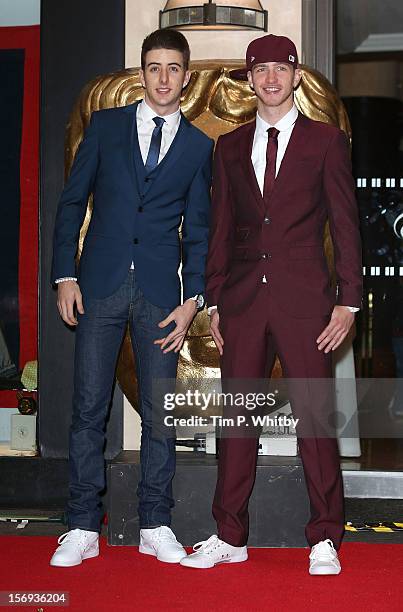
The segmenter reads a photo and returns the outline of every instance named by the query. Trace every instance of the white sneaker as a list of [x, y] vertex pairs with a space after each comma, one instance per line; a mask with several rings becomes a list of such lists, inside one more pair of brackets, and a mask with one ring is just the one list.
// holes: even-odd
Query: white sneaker
[[310, 561], [309, 574], [314, 575], [338, 575], [341, 571], [341, 566], [338, 557], [337, 552], [334, 547], [333, 542], [329, 539], [320, 542], [312, 547], [309, 557]]
[[217, 535], [212, 535], [208, 540], [197, 543], [193, 547], [194, 552], [179, 562], [185, 567], [200, 568], [204, 569], [211, 568], [220, 563], [236, 563], [248, 560], [247, 546], [237, 547], [233, 546], [219, 539]]
[[69, 531], [59, 537], [58, 542], [59, 546], [51, 558], [50, 565], [61, 567], [69, 567], [81, 564], [83, 560], [95, 557], [99, 555], [99, 533], [92, 531], [88, 531], [77, 528]]
[[182, 558], [186, 557], [186, 552], [181, 544], [177, 540], [174, 534], [170, 528], [166, 526], [159, 526], [161, 527], [149, 529], [140, 529], [140, 539], [139, 552], [145, 554], [156, 556], [159, 561], [170, 563], [179, 563]]

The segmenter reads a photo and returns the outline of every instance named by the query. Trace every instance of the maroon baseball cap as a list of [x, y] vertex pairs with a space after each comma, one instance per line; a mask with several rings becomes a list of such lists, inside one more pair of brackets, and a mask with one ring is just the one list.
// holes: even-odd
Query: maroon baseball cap
[[298, 65], [298, 57], [295, 45], [290, 39], [284, 36], [278, 36], [270, 34], [259, 38], [252, 41], [248, 46], [246, 54], [246, 67], [243, 69], [230, 71], [230, 76], [235, 79], [242, 80], [247, 80], [247, 72], [251, 70], [254, 65], [269, 62], [287, 63], [297, 67]]

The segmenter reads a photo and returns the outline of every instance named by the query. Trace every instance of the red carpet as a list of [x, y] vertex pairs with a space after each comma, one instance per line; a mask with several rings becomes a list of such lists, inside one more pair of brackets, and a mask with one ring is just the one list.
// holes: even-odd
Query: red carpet
[[[107, 546], [104, 537], [101, 544], [101, 557], [84, 561], [81, 566], [70, 568], [51, 568], [47, 563], [55, 545], [55, 539], [50, 537], [0, 536], [0, 590], [70, 591], [70, 606], [66, 608], [42, 606], [44, 611], [65, 609], [71, 612], [165, 611], [170, 610], [222, 611], [319, 612], [395, 612], [403, 610], [403, 546], [387, 544], [344, 543], [340, 557], [344, 568], [338, 577], [310, 577], [307, 572], [307, 549], [250, 549], [250, 559], [247, 563], [219, 566], [211, 570], [194, 570], [157, 562], [155, 558], [139, 554], [137, 548]], [[41, 606], [37, 605], [33, 607], [0, 609], [38, 610]]]

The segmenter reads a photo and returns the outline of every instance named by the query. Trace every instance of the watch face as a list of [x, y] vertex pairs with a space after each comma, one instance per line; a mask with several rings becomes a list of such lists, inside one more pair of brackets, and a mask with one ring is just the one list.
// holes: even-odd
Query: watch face
[[199, 309], [203, 308], [205, 302], [204, 299], [203, 295], [199, 294], [196, 301], [197, 307]]

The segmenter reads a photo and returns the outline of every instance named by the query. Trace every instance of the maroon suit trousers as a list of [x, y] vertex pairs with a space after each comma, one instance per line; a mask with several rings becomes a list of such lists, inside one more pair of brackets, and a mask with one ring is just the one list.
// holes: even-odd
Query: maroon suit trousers
[[[332, 379], [331, 353], [326, 354], [318, 350], [316, 340], [329, 321], [329, 317], [296, 319], [283, 311], [270, 293], [268, 284], [262, 283], [253, 304], [240, 314], [226, 316], [225, 312], [220, 313], [220, 329], [224, 339], [224, 351], [221, 363], [222, 379], [261, 379], [270, 375], [275, 354], [279, 356], [284, 376], [291, 379]], [[337, 441], [335, 437], [314, 437], [310, 435], [301, 437], [297, 427], [298, 442], [310, 503], [310, 517], [305, 531], [307, 540], [310, 547], [329, 537], [339, 549], [344, 530], [344, 497]], [[249, 526], [248, 504], [255, 480], [258, 440], [256, 436], [241, 437], [223, 437], [220, 442], [218, 477], [213, 505], [213, 514], [218, 526], [218, 534], [221, 539], [234, 546], [243, 546], [247, 542]], [[310, 414], [310, 402], [291, 401], [293, 416], [302, 420], [315, 419], [315, 415]]]

